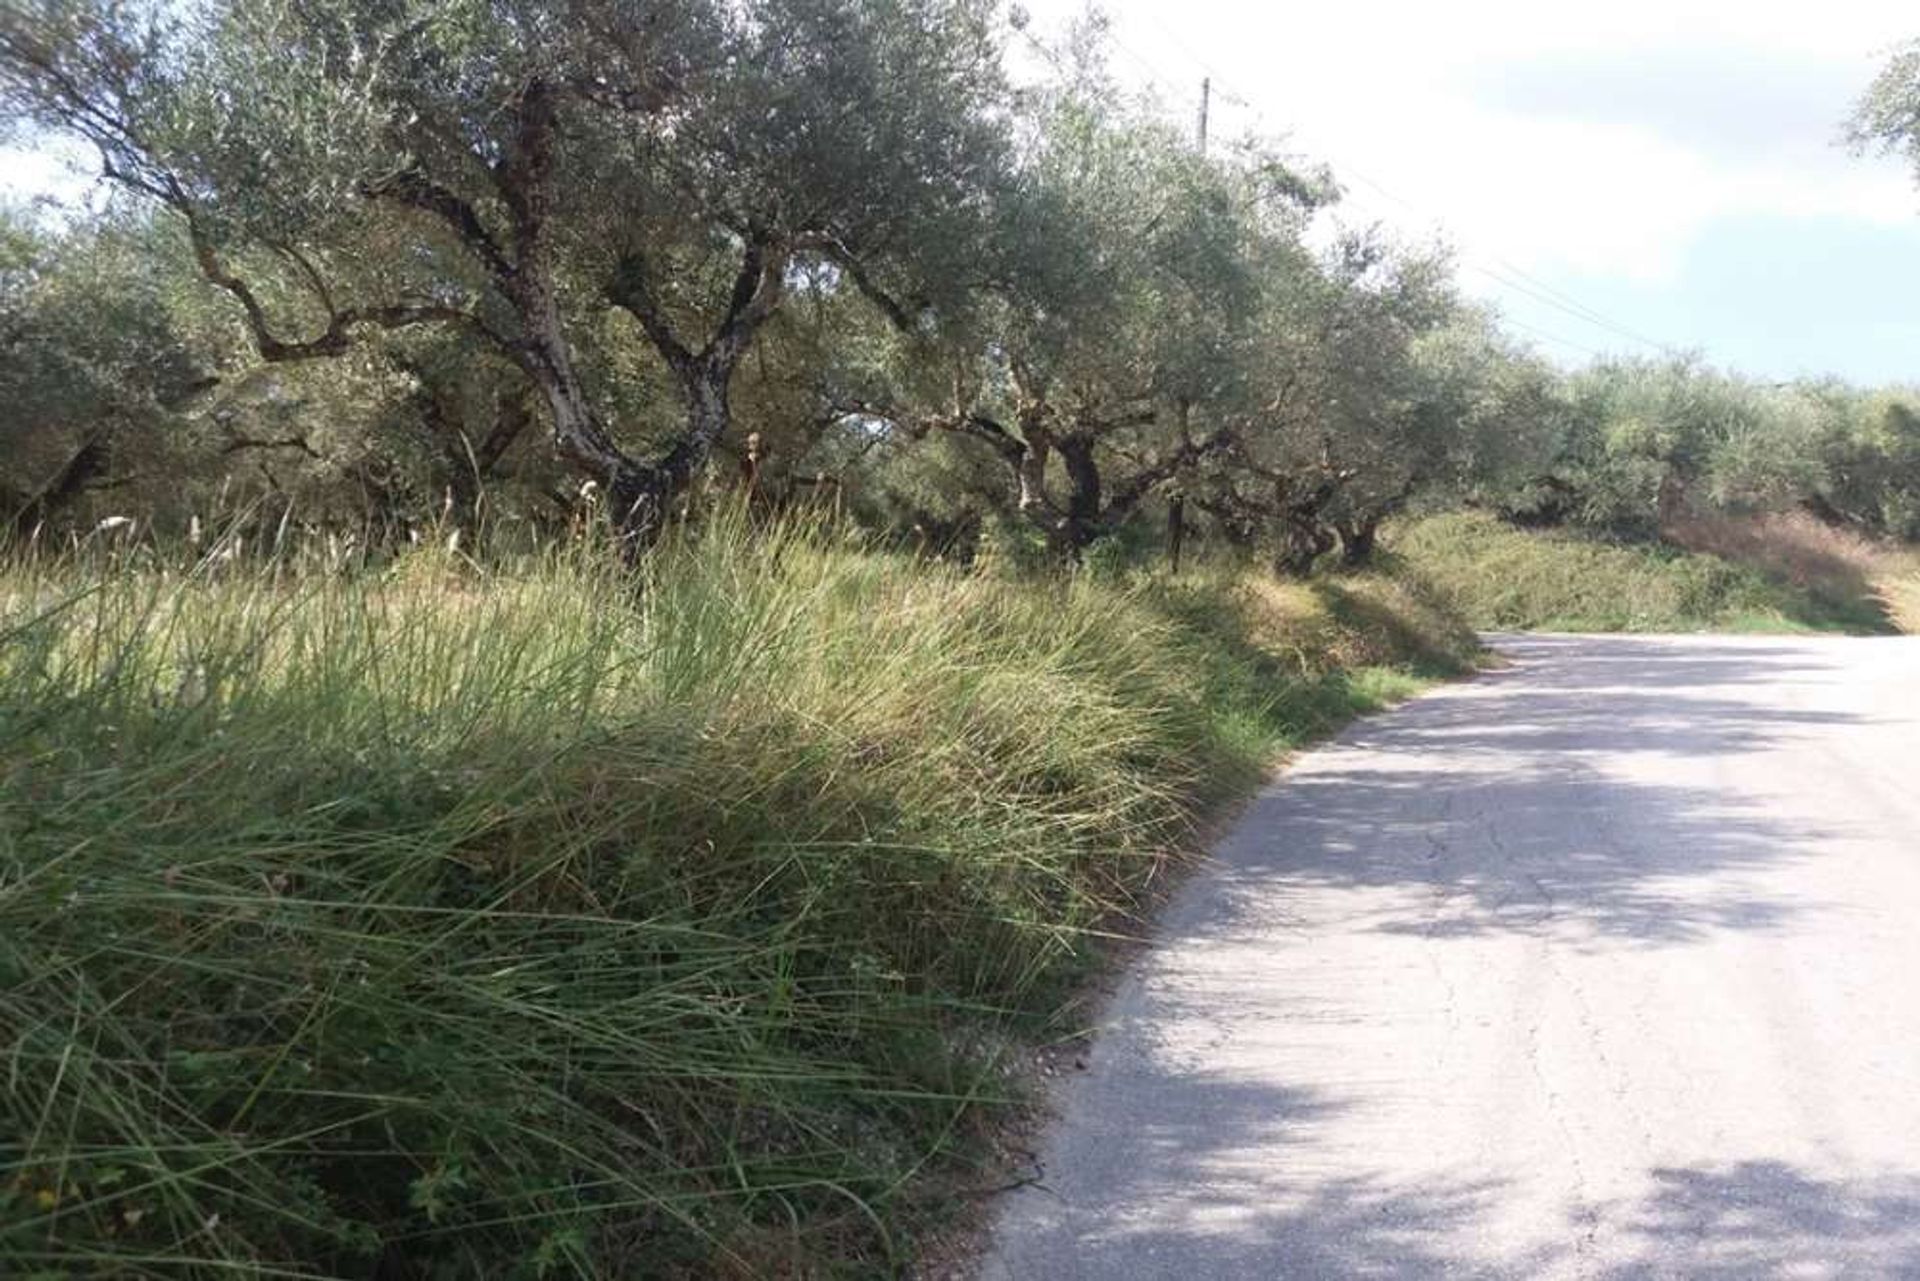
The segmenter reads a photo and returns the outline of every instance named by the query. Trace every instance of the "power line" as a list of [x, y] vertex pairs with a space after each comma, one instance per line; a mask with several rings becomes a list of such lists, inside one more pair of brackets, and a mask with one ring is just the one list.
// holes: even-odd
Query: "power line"
[[[1619, 336], [1648, 346], [1667, 354], [1674, 354], [1675, 349], [1670, 345], [1637, 332], [1611, 319], [1604, 314], [1540, 280], [1516, 264], [1497, 255], [1483, 254], [1499, 268], [1469, 261], [1468, 266], [1503, 285], [1540, 303]], [[1329, 165], [1352, 176], [1395, 204], [1418, 216], [1425, 216], [1410, 203], [1349, 165], [1329, 160]], [[1473, 254], [1462, 254], [1463, 258], [1472, 258]]]
[[1254, 104], [1237, 94], [1225, 91], [1222, 78], [1216, 68], [1185, 42], [1173, 28], [1162, 22], [1149, 12], [1146, 17], [1177, 50], [1206, 73], [1209, 79], [1215, 82], [1222, 100], [1237, 106], [1254, 109]]
[[[1145, 74], [1147, 85], [1150, 89], [1164, 88], [1170, 91], [1178, 91], [1186, 79], [1169, 75], [1156, 63], [1119, 38], [1118, 34], [1109, 27], [1104, 34], [1108, 42]], [[1039, 39], [1029, 30], [1023, 27], [1018, 29], [1023, 39], [1057, 70], [1062, 68], [1061, 56], [1058, 51]], [[1244, 100], [1228, 95], [1216, 95], [1240, 105], [1246, 105]]]
[[[1677, 350], [1673, 345], [1644, 335], [1537, 277], [1520, 266], [1496, 254], [1476, 251], [1461, 253], [1466, 265], [1507, 289], [1613, 335], [1672, 356]], [[1203, 71], [1215, 97], [1254, 110], [1258, 118], [1262, 113], [1244, 96], [1234, 91], [1213, 66], [1163, 23], [1149, 13], [1148, 20], [1165, 35], [1172, 46]], [[1322, 161], [1337, 174], [1347, 175], [1418, 218], [1444, 226], [1446, 220], [1433, 218], [1376, 180], [1323, 150]], [[1167, 78], [1109, 31], [1114, 44], [1161, 81]], [[1515, 326], [1565, 344], [1598, 354], [1596, 350], [1515, 321]], [[1475, 257], [1484, 257], [1487, 262], [1473, 262]]]
[[1569, 305], [1546, 293], [1510, 278], [1501, 272], [1484, 264], [1467, 261], [1467, 266], [1523, 296], [1620, 337], [1643, 344], [1669, 355], [1676, 354], [1674, 349], [1668, 345], [1647, 337], [1614, 322], [1580, 304]]
[[1171, 78], [1167, 76], [1154, 64], [1128, 46], [1121, 43], [1117, 39], [1112, 42], [1119, 51], [1147, 73], [1149, 85], [1172, 84]]
[[[1462, 252], [1462, 264], [1513, 293], [1617, 337], [1671, 355], [1674, 347], [1635, 331], [1551, 285], [1500, 255]], [[1208, 107], [1213, 98], [1255, 111], [1256, 119], [1263, 115], [1252, 102], [1223, 83], [1216, 68], [1157, 18], [1147, 15], [1174, 48], [1202, 70], [1200, 147], [1205, 150]], [[1371, 176], [1323, 151], [1323, 164], [1373, 191], [1390, 203], [1425, 221], [1429, 215]], [[1175, 88], [1179, 82], [1109, 28], [1105, 34], [1111, 45], [1147, 75], [1149, 86]], [[1604, 355], [1600, 350], [1505, 315], [1506, 322], [1535, 335], [1596, 357]], [[1024, 30], [1023, 36], [1052, 63], [1058, 67], [1058, 54]], [[1484, 255], [1486, 262], [1473, 260]], [[1432, 219], [1442, 226], [1445, 220]]]
[[1058, 52], [1039, 39], [1026, 27], [1022, 25], [1015, 28], [1028, 44], [1051, 66], [1057, 71], [1060, 69], [1060, 58]]
[[[1472, 260], [1469, 255], [1461, 254], [1463, 266], [1534, 302], [1564, 312], [1573, 318], [1602, 329], [1619, 337], [1646, 344], [1662, 351], [1668, 351], [1665, 345], [1616, 325], [1603, 316], [1583, 307], [1563, 304], [1547, 294], [1511, 278], [1494, 268]], [[1549, 340], [1599, 357], [1605, 354], [1600, 350], [1522, 321], [1502, 311], [1501, 317], [1504, 322]], [[1355, 206], [1364, 212], [1368, 209], [1365, 201], [1358, 201]], [[1329, 161], [1329, 168], [1339, 169]]]
[[1106, 34], [1109, 41], [1127, 57], [1148, 73], [1150, 87], [1163, 86], [1171, 90], [1176, 89], [1185, 82], [1187, 78], [1169, 76], [1154, 63], [1125, 42], [1121, 41], [1116, 33], [1109, 29]]
[[1539, 327], [1516, 319], [1510, 316], [1502, 316], [1502, 322], [1549, 341], [1577, 350], [1596, 359], [1604, 359], [1606, 353], [1589, 345], [1572, 340]]

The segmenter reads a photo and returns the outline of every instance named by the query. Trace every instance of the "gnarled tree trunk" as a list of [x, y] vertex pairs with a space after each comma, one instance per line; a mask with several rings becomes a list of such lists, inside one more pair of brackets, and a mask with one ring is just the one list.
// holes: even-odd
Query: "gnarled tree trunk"
[[790, 254], [782, 243], [750, 242], [743, 246], [741, 261], [725, 311], [707, 343], [696, 352], [680, 340], [658, 299], [648, 265], [640, 251], [626, 253], [606, 289], [607, 299], [632, 315], [652, 342], [680, 384], [685, 413], [683, 430], [666, 452], [651, 462], [631, 464], [609, 485], [616, 525], [632, 551], [642, 549], [658, 537], [671, 504], [685, 493], [731, 425], [730, 391], [734, 374], [758, 332], [784, 299]]
[[1075, 561], [1104, 531], [1102, 480], [1095, 454], [1095, 440], [1081, 434], [1067, 434], [1058, 438], [1056, 445], [1069, 484], [1064, 512], [1055, 525], [1055, 540], [1060, 551]]
[[26, 536], [48, 521], [64, 513], [84, 494], [90, 484], [105, 473], [111, 458], [111, 445], [107, 433], [102, 431], [86, 439], [57, 472], [21, 503], [9, 518], [16, 535]]
[[1335, 546], [1335, 536], [1316, 514], [1295, 510], [1286, 514], [1277, 533], [1277, 544], [1272, 563], [1273, 571], [1277, 577], [1296, 579], [1308, 577], [1318, 559]]
[[1348, 568], [1361, 568], [1371, 564], [1377, 549], [1377, 536], [1381, 518], [1376, 515], [1363, 518], [1353, 518], [1336, 522], [1334, 527], [1339, 539], [1342, 565]]

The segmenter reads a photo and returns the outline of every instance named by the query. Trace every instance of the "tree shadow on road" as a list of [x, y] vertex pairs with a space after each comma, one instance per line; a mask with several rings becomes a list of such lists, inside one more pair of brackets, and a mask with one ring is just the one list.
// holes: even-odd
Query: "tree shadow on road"
[[1872, 1179], [1825, 1179], [1780, 1160], [1749, 1160], [1719, 1165], [1652, 1169], [1652, 1188], [1640, 1201], [1602, 1213], [1624, 1239], [1626, 1257], [1598, 1274], [1615, 1280], [1683, 1275], [1692, 1278], [1756, 1278], [1832, 1276], [1920, 1277], [1920, 1177], [1898, 1175]]
[[1820, 905], [1743, 883], [1742, 875], [1801, 857], [1832, 829], [1788, 820], [1704, 789], [1637, 784], [1625, 798], [1605, 779], [1569, 765], [1544, 778], [1492, 780], [1477, 777], [1397, 779], [1331, 773], [1294, 784], [1282, 820], [1262, 837], [1272, 847], [1223, 865], [1201, 910], [1215, 918], [1207, 928], [1228, 929], [1237, 917], [1250, 928], [1265, 928], [1294, 899], [1328, 886], [1373, 891], [1346, 900], [1341, 928], [1415, 933], [1437, 938], [1509, 933], [1552, 934], [1567, 941], [1620, 940], [1652, 946], [1682, 943], [1720, 929], [1768, 930]]
[[[1542, 1152], [1417, 1119], [1421, 1088], [1451, 1012], [1406, 1002], [1394, 1027], [1358, 1027], [1340, 982], [1398, 982], [1405, 969], [1346, 975], [1331, 968], [1292, 985], [1246, 982], [1250, 967], [1326, 964], [1317, 939], [1374, 932], [1449, 940], [1520, 938], [1574, 949], [1667, 948], [1723, 931], [1768, 932], [1824, 907], [1796, 865], [1844, 849], [1853, 821], [1811, 786], [1774, 798], [1741, 763], [1866, 719], [1755, 688], [1780, 683], [1808, 689], [1847, 675], [1819, 646], [1692, 638], [1680, 644], [1532, 638], [1515, 647], [1519, 666], [1359, 725], [1262, 796], [1158, 926], [1176, 945], [1149, 955], [1118, 998], [1089, 1076], [1074, 1083], [1038, 1185], [1018, 1194], [987, 1276], [996, 1278], [1747, 1277], [1920, 1274], [1920, 1177], [1834, 1179], [1785, 1161], [1748, 1158], [1629, 1171], [1621, 1199], [1589, 1202], [1563, 1169], [1533, 1180]], [[1426, 1142], [1434, 1164], [1403, 1160], [1393, 1146]]]
[[[1517, 1241], [1494, 1226], [1505, 1189], [1498, 1181], [1451, 1180], [1410, 1188], [1367, 1177], [1301, 1178], [1258, 1190], [1234, 1184], [1231, 1174], [1241, 1125], [1258, 1127], [1264, 1107], [1245, 1114], [1228, 1110], [1203, 1128], [1150, 1123], [1152, 1151], [1078, 1210], [1050, 1188], [1029, 1188], [1020, 1195], [1047, 1205], [1022, 1205], [981, 1276], [984, 1281], [1126, 1277], [1133, 1281], [1257, 1278], [1438, 1277], [1517, 1278], [1564, 1276], [1624, 1281], [1668, 1277], [1753, 1281], [1769, 1278], [1920, 1276], [1920, 1176], [1826, 1179], [1785, 1161], [1756, 1160], [1648, 1170], [1643, 1194], [1595, 1207], [1565, 1206]], [[1262, 1157], [1284, 1163], [1288, 1150], [1268, 1148]]]
[[1773, 705], [1731, 689], [1742, 682], [1819, 681], [1828, 667], [1817, 654], [1729, 642], [1690, 642], [1681, 654], [1652, 663], [1645, 643], [1581, 641], [1560, 654], [1551, 637], [1522, 652], [1524, 668], [1491, 676], [1476, 687], [1419, 700], [1358, 728], [1259, 798], [1221, 849], [1206, 893], [1187, 905], [1179, 928], [1225, 928], [1242, 911], [1255, 928], [1291, 896], [1344, 887], [1360, 891], [1341, 904], [1348, 928], [1412, 932], [1438, 937], [1517, 932], [1661, 945], [1683, 942], [1715, 929], [1769, 930], [1819, 904], [1770, 892], [1754, 875], [1808, 856], [1818, 842], [1846, 834], [1832, 812], [1795, 813], [1775, 798], [1711, 779], [1730, 761], [1858, 720], [1844, 713]]
[[1342, 1105], [1315, 1091], [1245, 1082], [1205, 1081], [1129, 1058], [1128, 1070], [1089, 1082], [1039, 1181], [1010, 1198], [999, 1236], [980, 1277], [1068, 1281], [1074, 1278], [1176, 1279], [1452, 1275], [1466, 1262], [1453, 1247], [1458, 1229], [1484, 1214], [1500, 1193], [1496, 1183], [1397, 1188], [1369, 1178], [1332, 1177], [1315, 1180], [1273, 1164], [1310, 1147], [1313, 1130], [1340, 1114]]

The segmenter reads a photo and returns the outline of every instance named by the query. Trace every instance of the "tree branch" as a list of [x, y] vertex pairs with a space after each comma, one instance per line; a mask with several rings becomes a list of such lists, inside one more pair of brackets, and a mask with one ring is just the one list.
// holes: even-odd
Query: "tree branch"
[[1213, 454], [1223, 452], [1237, 443], [1238, 436], [1230, 427], [1224, 426], [1199, 440], [1185, 439], [1173, 450], [1155, 462], [1145, 465], [1124, 483], [1111, 491], [1105, 515], [1109, 519], [1125, 519], [1154, 488], [1196, 463]]
[[304, 436], [294, 436], [279, 438], [253, 438], [237, 435], [230, 438], [223, 446], [220, 451], [223, 456], [229, 456], [250, 449], [296, 449], [317, 461], [322, 457], [311, 445]]
[[797, 237], [794, 242], [795, 250], [816, 252], [845, 273], [860, 293], [876, 306], [896, 329], [904, 333], [913, 333], [917, 327], [915, 318], [903, 304], [874, 280], [854, 250], [840, 237], [824, 232], [810, 232]]
[[258, 355], [271, 364], [339, 356], [351, 346], [353, 329], [365, 326], [389, 331], [427, 323], [448, 323], [464, 326], [509, 353], [514, 345], [493, 330], [478, 315], [447, 304], [402, 304], [334, 309], [323, 284], [316, 286], [330, 313], [325, 330], [314, 338], [285, 340], [273, 332], [267, 313], [252, 288], [224, 264], [194, 209], [177, 184], [169, 179], [172, 192], [167, 202], [183, 216], [197, 263], [205, 279], [233, 297], [241, 306]]
[[747, 242], [729, 299], [725, 316], [700, 356], [701, 362], [729, 367], [737, 360], [759, 328], [777, 309], [784, 294], [789, 257], [785, 252], [756, 239]]
[[361, 186], [361, 193], [368, 198], [388, 200], [436, 216], [453, 230], [461, 243], [477, 257], [498, 283], [506, 284], [515, 274], [515, 269], [498, 242], [486, 228], [471, 203], [413, 168]]
[[609, 301], [632, 315], [675, 373], [684, 379], [690, 377], [697, 366], [697, 358], [675, 334], [654, 292], [646, 262], [638, 250], [631, 250], [621, 256], [605, 288], [605, 295]]

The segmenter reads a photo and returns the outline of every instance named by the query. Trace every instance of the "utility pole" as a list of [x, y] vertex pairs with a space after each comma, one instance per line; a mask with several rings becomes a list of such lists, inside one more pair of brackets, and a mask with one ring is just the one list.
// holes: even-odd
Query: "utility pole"
[[1210, 77], [1204, 77], [1202, 83], [1198, 120], [1197, 137], [1199, 152], [1204, 155], [1207, 151], [1210, 98]]
[[[1184, 516], [1184, 495], [1177, 487], [1168, 499], [1167, 522], [1168, 550], [1172, 573], [1178, 576], [1185, 535]], [[1204, 156], [1207, 150], [1211, 86], [1210, 77], [1203, 77], [1197, 123], [1197, 144], [1199, 153]], [[1188, 436], [1191, 403], [1182, 397], [1178, 405], [1180, 428], [1183, 440]]]

